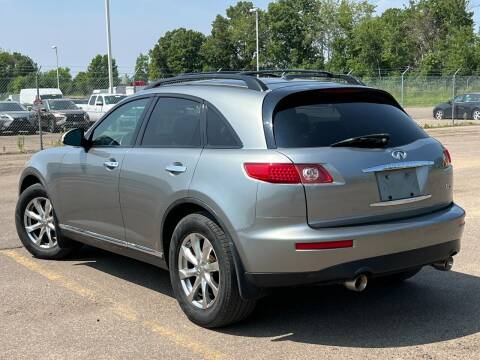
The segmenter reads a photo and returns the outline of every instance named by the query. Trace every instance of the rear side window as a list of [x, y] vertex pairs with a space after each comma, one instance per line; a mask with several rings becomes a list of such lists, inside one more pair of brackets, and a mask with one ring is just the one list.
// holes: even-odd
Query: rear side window
[[404, 145], [428, 136], [422, 129], [389, 98], [381, 93], [362, 91], [330, 92], [318, 91], [294, 94], [280, 101], [273, 114], [273, 128], [275, 140], [277, 147], [289, 148], [300, 147], [325, 147], [346, 139], [364, 135], [386, 133], [390, 135], [389, 147]]
[[159, 98], [153, 110], [146, 128], [142, 142], [142, 146], [167, 147], [201, 147], [201, 134], [200, 127], [201, 123], [202, 105], [197, 102], [185, 99], [175, 98]]
[[207, 141], [208, 147], [215, 148], [239, 148], [242, 146], [240, 141], [234, 131], [230, 125], [222, 115], [217, 111], [209, 107], [207, 111]]

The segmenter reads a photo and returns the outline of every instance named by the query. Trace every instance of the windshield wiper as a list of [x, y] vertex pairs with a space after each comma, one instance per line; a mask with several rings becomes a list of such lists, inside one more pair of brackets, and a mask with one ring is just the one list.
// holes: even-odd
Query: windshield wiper
[[334, 143], [329, 146], [333, 147], [353, 147], [368, 148], [383, 147], [387, 145], [391, 136], [387, 133], [381, 133], [379, 134], [371, 134], [354, 137], [342, 140]]

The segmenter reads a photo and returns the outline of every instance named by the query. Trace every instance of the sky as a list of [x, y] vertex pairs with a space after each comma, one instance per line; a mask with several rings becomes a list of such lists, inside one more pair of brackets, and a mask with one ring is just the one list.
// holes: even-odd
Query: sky
[[[52, 45], [58, 45], [59, 65], [69, 67], [73, 74], [85, 69], [94, 55], [106, 53], [106, 40], [104, 0], [0, 0], [0, 48], [9, 51], [17, 51], [29, 56], [46, 71], [55, 68], [55, 55]], [[212, 22], [217, 14], [224, 14], [227, 7], [236, 3], [236, 0], [110, 0], [112, 44], [113, 57], [116, 59], [120, 74], [133, 73], [135, 60], [139, 53], [146, 53], [166, 31], [179, 27], [185, 27], [209, 34]], [[403, 7], [409, 0], [370, 0], [377, 8], [378, 14], [391, 7]], [[256, 6], [265, 9], [271, 0], [252, 0]], [[480, 6], [473, 9], [477, 26], [480, 20]]]

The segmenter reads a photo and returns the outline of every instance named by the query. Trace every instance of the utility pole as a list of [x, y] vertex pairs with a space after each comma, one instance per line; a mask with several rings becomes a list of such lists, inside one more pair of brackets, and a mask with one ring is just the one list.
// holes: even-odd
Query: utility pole
[[258, 10], [260, 10], [256, 7], [249, 10], [251, 13], [255, 12], [256, 20], [256, 68], [258, 72], [260, 68], [259, 61], [259, 14]]
[[454, 73], [453, 77], [452, 90], [453, 94], [452, 101], [452, 125], [456, 124], [455, 123], [455, 105], [456, 87], [456, 77], [461, 68], [460, 68]]
[[109, 92], [113, 94], [113, 75], [112, 60], [111, 41], [110, 20], [110, 15], [109, 0], [105, 0], [105, 10], [106, 22], [107, 44], [108, 68], [109, 84]]
[[58, 53], [58, 47], [55, 45], [51, 48], [55, 50], [56, 60], [56, 66], [57, 84], [57, 88], [60, 89], [59, 74], [59, 70]]
[[407, 66], [406, 70], [401, 73], [401, 102], [402, 108], [404, 105], [404, 75], [409, 71], [410, 67], [411, 66]]

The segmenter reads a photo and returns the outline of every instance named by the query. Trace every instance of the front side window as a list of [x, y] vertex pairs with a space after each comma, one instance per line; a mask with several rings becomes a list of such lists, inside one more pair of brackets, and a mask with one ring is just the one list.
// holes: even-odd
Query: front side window
[[461, 96], [457, 96], [454, 98], [454, 102], [464, 102], [464, 95], [459, 95]]
[[92, 136], [92, 146], [132, 146], [135, 140], [134, 137], [140, 121], [150, 99], [144, 98], [129, 102], [118, 108], [108, 115], [94, 130]]
[[191, 100], [176, 98], [159, 98], [153, 110], [146, 128], [142, 142], [142, 146], [169, 147], [201, 147], [201, 134], [200, 130], [202, 109], [202, 104]]
[[97, 96], [91, 96], [91, 97], [88, 104], [91, 105], [95, 105], [96, 97]]

